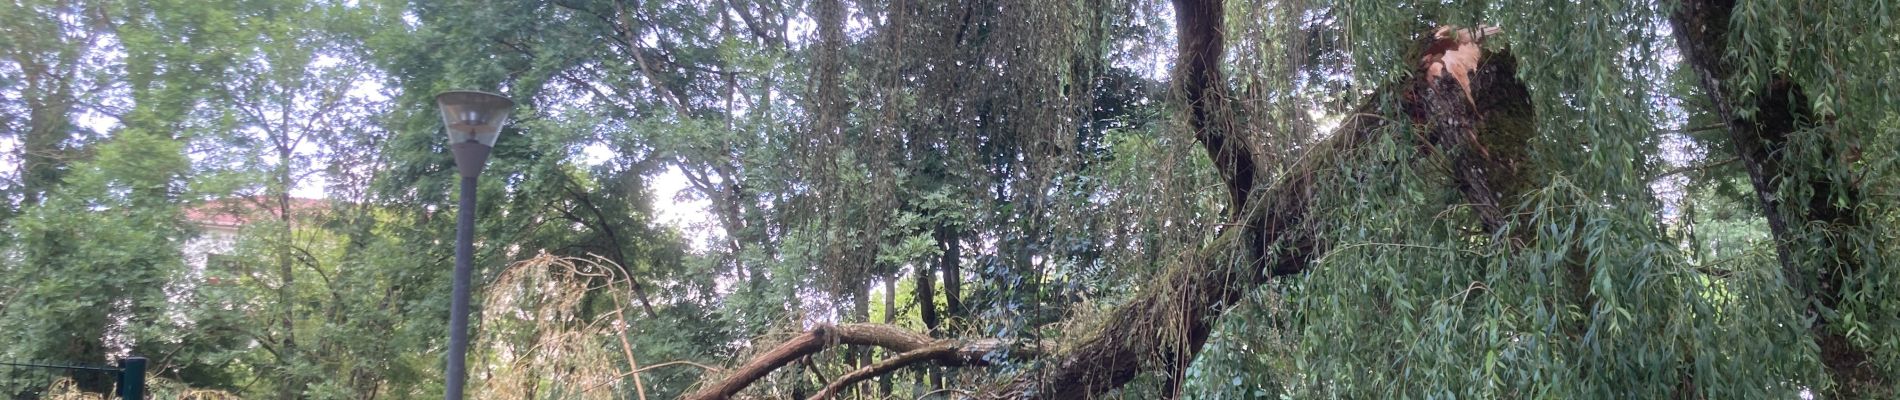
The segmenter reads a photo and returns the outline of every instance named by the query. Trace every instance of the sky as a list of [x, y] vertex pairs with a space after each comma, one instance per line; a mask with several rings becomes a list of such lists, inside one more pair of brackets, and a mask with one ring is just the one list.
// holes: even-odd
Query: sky
[[[676, 228], [685, 236], [692, 250], [702, 252], [708, 249], [711, 241], [723, 235], [723, 231], [714, 222], [710, 213], [711, 202], [694, 193], [685, 175], [675, 167], [668, 166], [656, 175], [648, 177], [648, 191], [653, 203], [656, 222], [664, 226]], [[583, 148], [578, 163], [583, 166], [592, 167], [606, 162], [615, 156], [607, 146], [600, 144], [593, 144]]]

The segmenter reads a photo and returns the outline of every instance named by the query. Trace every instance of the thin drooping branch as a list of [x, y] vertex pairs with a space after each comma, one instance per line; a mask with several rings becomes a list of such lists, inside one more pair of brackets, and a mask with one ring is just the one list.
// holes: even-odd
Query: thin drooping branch
[[1652, 182], [1671, 177], [1688, 174], [1694, 172], [1701, 172], [1734, 163], [1740, 160], [1740, 157], [1730, 157], [1721, 160], [1694, 165], [1688, 165], [1670, 169], [1657, 174], [1648, 180]]

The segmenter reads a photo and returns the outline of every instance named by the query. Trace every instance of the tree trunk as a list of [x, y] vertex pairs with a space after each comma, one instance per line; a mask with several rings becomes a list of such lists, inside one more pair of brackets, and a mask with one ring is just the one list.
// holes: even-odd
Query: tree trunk
[[[936, 265], [919, 265], [915, 272], [915, 289], [914, 298], [920, 313], [920, 317], [928, 332], [934, 336], [941, 335], [939, 317], [935, 303], [935, 275], [937, 271], [942, 269], [942, 260], [948, 257], [949, 252], [945, 249], [944, 254]], [[939, 244], [940, 248], [945, 248], [945, 229], [940, 227], [935, 230], [934, 235]]]
[[[291, 171], [292, 156], [291, 139], [286, 127], [280, 127], [273, 135], [278, 157], [278, 165], [275, 171], [277, 186], [272, 200], [276, 202], [279, 227], [276, 259], [280, 281], [277, 296], [278, 305], [283, 308], [279, 328], [283, 330], [280, 340], [280, 363], [284, 379], [277, 395], [278, 399], [289, 400], [300, 398], [300, 381], [295, 372], [294, 360], [299, 356], [295, 334], [295, 322], [297, 318], [294, 295], [295, 286], [293, 246], [294, 233], [292, 227], [292, 200], [289, 190], [294, 184]], [[286, 115], [284, 121], [290, 120]]]
[[[895, 293], [897, 289], [895, 282], [899, 279], [900, 274], [894, 272], [892, 276], [888, 279], [883, 279], [884, 299], [884, 314], [881, 322], [886, 325], [896, 325], [897, 316], [898, 312]], [[879, 376], [879, 396], [889, 396], [893, 390], [893, 382], [888, 375]]]
[[[1684, 0], [1671, 16], [1672, 29], [1689, 65], [1697, 72], [1702, 90], [1719, 118], [1727, 125], [1730, 142], [1744, 166], [1771, 232], [1783, 276], [1790, 282], [1807, 315], [1815, 321], [1812, 328], [1822, 361], [1835, 385], [1833, 396], [1850, 399], [1870, 397], [1886, 384], [1868, 349], [1861, 348], [1833, 329], [1827, 311], [1840, 306], [1845, 276], [1854, 276], [1863, 265], [1850, 242], [1834, 234], [1806, 232], [1810, 226], [1858, 228], [1864, 223], [1852, 206], [1862, 203], [1861, 195], [1851, 182], [1836, 182], [1812, 163], [1787, 160], [1789, 135], [1801, 127], [1801, 121], [1814, 121], [1801, 87], [1786, 76], [1772, 76], [1768, 82], [1738, 82], [1733, 76], [1735, 68], [1726, 57], [1734, 0]], [[1780, 189], [1796, 176], [1812, 177], [1804, 183], [1811, 194], [1802, 210], [1789, 209]], [[1759, 96], [1752, 98], [1734, 98], [1735, 88], [1758, 87]], [[1752, 106], [1756, 112], [1744, 117], [1739, 110]], [[1842, 156], [1828, 152], [1821, 157], [1831, 160]], [[1832, 254], [1820, 255], [1817, 250], [1831, 248]], [[1807, 239], [1818, 236], [1822, 239], [1819, 245]]]
[[960, 264], [962, 259], [961, 232], [952, 228], [946, 228], [946, 238], [942, 243], [945, 248], [940, 262], [943, 285], [942, 290], [945, 303], [943, 319], [944, 330], [950, 332], [957, 332], [961, 320], [967, 317], [961, 301], [961, 271]]

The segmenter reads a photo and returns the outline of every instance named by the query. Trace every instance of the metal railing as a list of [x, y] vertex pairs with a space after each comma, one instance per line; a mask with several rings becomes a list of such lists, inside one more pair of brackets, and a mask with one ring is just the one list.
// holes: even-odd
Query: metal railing
[[83, 398], [94, 398], [132, 400], [144, 400], [146, 389], [145, 373], [147, 360], [141, 357], [120, 358], [117, 366], [95, 366], [0, 362], [0, 397], [16, 400], [37, 400], [53, 395], [78, 394], [82, 393], [92, 395]]

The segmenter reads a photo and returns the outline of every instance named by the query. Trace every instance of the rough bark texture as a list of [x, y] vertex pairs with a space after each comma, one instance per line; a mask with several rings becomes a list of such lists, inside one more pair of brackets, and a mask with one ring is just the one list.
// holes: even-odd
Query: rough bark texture
[[[1490, 54], [1488, 59], [1481, 59], [1467, 82], [1459, 82], [1451, 76], [1431, 76], [1415, 82], [1418, 86], [1409, 93], [1403, 105], [1415, 124], [1422, 125], [1427, 144], [1436, 152], [1444, 152], [1459, 192], [1463, 195], [1487, 232], [1499, 232], [1507, 225], [1506, 201], [1525, 190], [1523, 165], [1528, 157], [1525, 147], [1533, 128], [1534, 112], [1527, 89], [1514, 80], [1515, 60], [1507, 54]], [[1479, 95], [1466, 91], [1472, 88], [1481, 88], [1486, 92]]]
[[948, 269], [943, 266], [950, 262], [951, 252], [946, 249], [951, 246], [947, 241], [946, 237], [947, 229], [939, 225], [933, 232], [933, 236], [941, 248], [946, 248], [935, 266], [919, 266], [916, 271], [915, 300], [920, 311], [920, 317], [928, 332], [933, 335], [940, 335], [940, 322], [935, 302], [935, 279], [937, 271]]
[[[1711, 108], [1727, 126], [1729, 139], [1746, 170], [1773, 237], [1782, 272], [1808, 307], [1803, 311], [1816, 320], [1812, 329], [1824, 365], [1835, 384], [1835, 398], [1863, 398], [1876, 395], [1888, 381], [1871, 361], [1870, 352], [1851, 343], [1848, 338], [1830, 328], [1826, 310], [1836, 308], [1842, 299], [1843, 277], [1854, 275], [1861, 266], [1851, 244], [1831, 235], [1826, 239], [1838, 254], [1802, 257], [1804, 237], [1795, 230], [1800, 226], [1857, 227], [1863, 223], [1852, 207], [1861, 203], [1861, 196], [1851, 184], [1829, 180], [1825, 171], [1790, 171], [1803, 165], [1786, 161], [1789, 136], [1813, 116], [1800, 86], [1783, 75], [1772, 77], [1766, 82], [1737, 82], [1733, 67], [1726, 57], [1734, 0], [1684, 0], [1671, 15], [1672, 29], [1690, 66], [1694, 69]], [[1795, 175], [1813, 177], [1804, 183], [1813, 197], [1807, 199], [1805, 209], [1791, 210], [1783, 200], [1779, 188]], [[1750, 86], [1762, 88], [1755, 98], [1735, 98], [1735, 88]], [[1739, 110], [1752, 107], [1756, 111], [1746, 118]]]
[[[1781, 212], [1781, 202], [1774, 196], [1775, 186], [1771, 179], [1781, 174], [1778, 163], [1773, 160], [1768, 142], [1785, 142], [1785, 135], [1794, 129], [1787, 105], [1789, 92], [1770, 93], [1755, 100], [1764, 103], [1781, 103], [1779, 107], [1763, 108], [1760, 112], [1782, 115], [1766, 115], [1752, 119], [1743, 119], [1738, 114], [1739, 103], [1732, 96], [1727, 82], [1734, 71], [1723, 58], [1726, 51], [1733, 0], [1689, 0], [1681, 2], [1671, 16], [1672, 30], [1686, 59], [1697, 74], [1704, 93], [1708, 98], [1713, 111], [1727, 124], [1730, 138], [1747, 171], [1776, 243], [1777, 259], [1789, 279], [1801, 276], [1793, 261], [1786, 239], [1792, 236], [1787, 220]], [[1794, 281], [1798, 291], [1806, 292], [1799, 281]]]
[[967, 315], [962, 305], [961, 288], [961, 271], [960, 262], [962, 257], [961, 244], [962, 236], [958, 231], [950, 230], [944, 243], [944, 254], [941, 265], [942, 271], [942, 291], [945, 302], [943, 313], [945, 331], [956, 331], [960, 320]]

